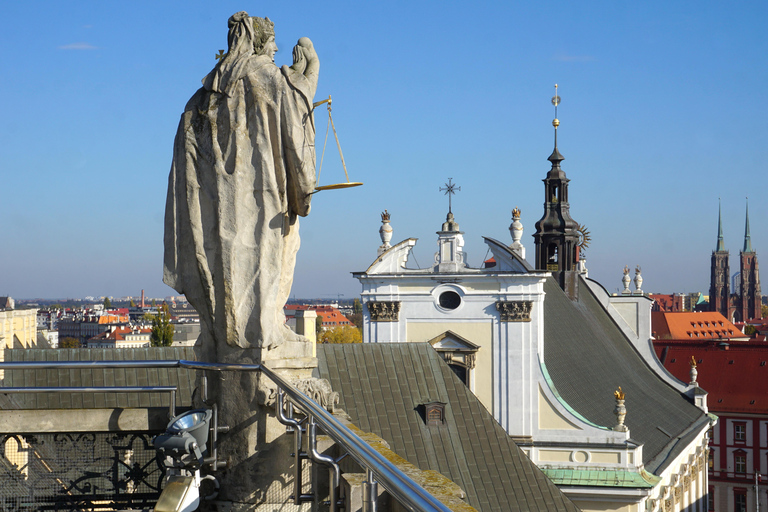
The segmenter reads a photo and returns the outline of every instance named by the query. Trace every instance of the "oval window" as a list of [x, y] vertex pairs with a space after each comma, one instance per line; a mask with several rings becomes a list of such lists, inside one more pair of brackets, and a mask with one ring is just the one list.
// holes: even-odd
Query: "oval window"
[[439, 304], [442, 308], [446, 309], [453, 310], [459, 307], [461, 303], [461, 298], [459, 294], [454, 291], [446, 291], [441, 293], [439, 297]]

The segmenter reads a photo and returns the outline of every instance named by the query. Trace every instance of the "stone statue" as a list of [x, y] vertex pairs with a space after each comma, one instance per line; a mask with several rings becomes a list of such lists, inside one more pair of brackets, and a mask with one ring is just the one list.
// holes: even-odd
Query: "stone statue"
[[186, 296], [199, 313], [202, 323], [199, 344], [214, 343], [217, 348], [273, 348], [285, 340], [302, 341], [286, 326], [282, 310], [290, 292], [299, 240], [299, 216], [307, 216], [315, 183], [315, 130], [312, 110], [320, 63], [311, 41], [303, 36], [293, 50], [293, 65], [279, 68], [274, 64], [275, 44], [273, 22], [266, 18], [251, 17], [244, 11], [229, 17], [228, 49], [187, 104], [175, 137], [173, 162], [170, 173], [165, 218], [164, 282]]

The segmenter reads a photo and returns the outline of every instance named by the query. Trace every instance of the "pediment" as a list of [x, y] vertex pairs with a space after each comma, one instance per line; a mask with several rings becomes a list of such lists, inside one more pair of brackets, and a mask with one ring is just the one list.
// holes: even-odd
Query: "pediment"
[[449, 330], [428, 341], [438, 352], [448, 351], [455, 352], [475, 352], [481, 347], [463, 337]]

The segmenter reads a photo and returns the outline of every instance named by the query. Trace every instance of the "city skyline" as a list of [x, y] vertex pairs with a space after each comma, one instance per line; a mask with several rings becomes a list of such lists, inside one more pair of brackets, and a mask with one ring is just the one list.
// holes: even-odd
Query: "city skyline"
[[[381, 211], [389, 210], [394, 231], [392, 242], [419, 237], [410, 265], [431, 265], [437, 232], [449, 208], [441, 188], [451, 179], [462, 190], [452, 198], [452, 210], [465, 236], [470, 266], [480, 267], [486, 253], [482, 235], [510, 244], [511, 209], [521, 209], [528, 262], [534, 261], [533, 226], [543, 213], [543, 184], [553, 146], [554, 84], [559, 84], [558, 145], [569, 180], [572, 217], [589, 229], [593, 241], [586, 252], [589, 274], [613, 293], [621, 287], [622, 268], [642, 266], [645, 292], [709, 292], [710, 257], [717, 240], [718, 197], [721, 201], [726, 249], [736, 258], [743, 244], [746, 196], [750, 196], [751, 243], [758, 256], [768, 257], [768, 238], [760, 220], [768, 215], [768, 204], [750, 190], [762, 179], [760, 146], [768, 128], [754, 121], [768, 41], [756, 20], [768, 13], [768, 6], [758, 2], [727, 5], [714, 2], [621, 6], [605, 2], [575, 5], [548, 1], [531, 6], [492, 2], [481, 5], [390, 2], [383, 6], [331, 3], [250, 4], [230, 1], [119, 4], [38, 2], [6, 5], [1, 50], [9, 78], [1, 84], [9, 119], [2, 127], [2, 170], [0, 294], [22, 299], [98, 296], [179, 295], [162, 283], [163, 217], [174, 133], [184, 105], [213, 66], [215, 53], [226, 48], [226, 19], [239, 9], [275, 21], [278, 65], [290, 64], [291, 48], [301, 35], [312, 38], [322, 63], [316, 101], [333, 96], [333, 115], [351, 180], [365, 182], [364, 187], [316, 194], [310, 216], [301, 220], [302, 240], [291, 297], [356, 297], [361, 289], [350, 273], [363, 270], [376, 258]], [[345, 180], [334, 142], [328, 141], [320, 184]], [[319, 160], [328, 119], [324, 105], [315, 111]]]

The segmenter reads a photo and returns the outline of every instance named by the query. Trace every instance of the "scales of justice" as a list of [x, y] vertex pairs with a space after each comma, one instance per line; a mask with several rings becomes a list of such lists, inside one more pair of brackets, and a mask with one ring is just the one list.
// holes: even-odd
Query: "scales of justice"
[[339, 140], [332, 117], [332, 99], [330, 94], [328, 99], [313, 103], [313, 109], [321, 105], [327, 104], [328, 117], [328, 121], [323, 148], [317, 174], [316, 182], [319, 183], [326, 146], [329, 132], [329, 127], [333, 129], [334, 134], [341, 161], [347, 181], [345, 182], [327, 185], [317, 186], [312, 194], [325, 190], [330, 190], [356, 187], [364, 184], [361, 182], [351, 182], [348, 173]]

